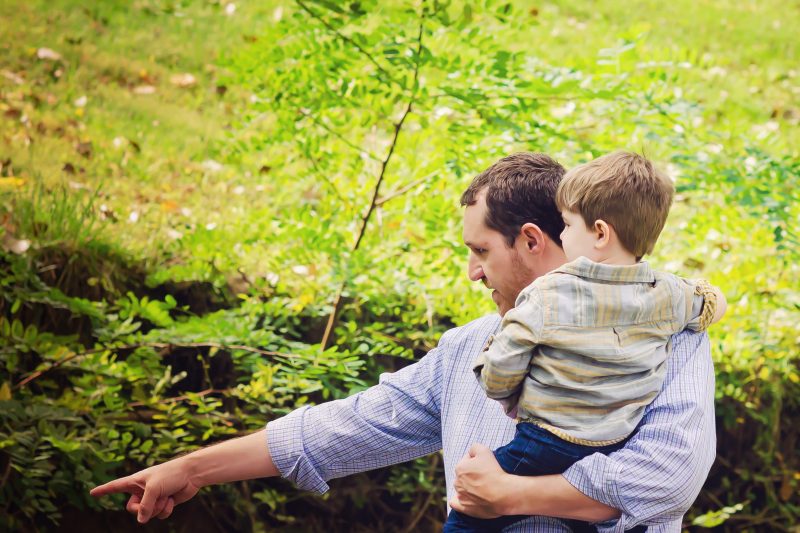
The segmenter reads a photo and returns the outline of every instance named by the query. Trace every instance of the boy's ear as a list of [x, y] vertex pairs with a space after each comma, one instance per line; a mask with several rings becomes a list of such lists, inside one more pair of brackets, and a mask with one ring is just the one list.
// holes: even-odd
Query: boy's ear
[[611, 237], [612, 227], [605, 221], [601, 219], [597, 219], [592, 228], [596, 236], [595, 248], [600, 249], [604, 248], [609, 244]]
[[537, 224], [527, 223], [520, 228], [520, 236], [524, 241], [525, 246], [530, 253], [541, 253], [544, 249], [544, 234]]

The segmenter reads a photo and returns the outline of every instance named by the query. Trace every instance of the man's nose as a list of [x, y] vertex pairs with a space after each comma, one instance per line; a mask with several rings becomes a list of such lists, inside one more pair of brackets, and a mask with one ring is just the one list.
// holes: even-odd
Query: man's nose
[[468, 276], [471, 281], [479, 281], [485, 277], [485, 275], [482, 267], [473, 254], [470, 254], [470, 257], [468, 265]]

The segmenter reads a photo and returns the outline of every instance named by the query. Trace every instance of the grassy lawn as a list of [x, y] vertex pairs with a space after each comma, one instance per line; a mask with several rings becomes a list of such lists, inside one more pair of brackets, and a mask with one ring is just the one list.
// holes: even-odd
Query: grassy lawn
[[[276, 215], [271, 209], [266, 154], [237, 152], [231, 147], [255, 133], [245, 118], [251, 95], [221, 82], [221, 57], [230, 57], [261, 39], [269, 39], [276, 20], [294, 7], [255, 2], [228, 3], [211, 1], [181, 2], [101, 2], [90, 4], [61, 0], [54, 2], [4, 2], [0, 9], [7, 23], [0, 26], [4, 70], [0, 82], [4, 115], [0, 126], [3, 175], [23, 177], [27, 188], [38, 182], [100, 191], [99, 203], [115, 243], [146, 258], [192, 257], [194, 246], [215, 246], [257, 219]], [[529, 9], [530, 28], [512, 42], [548, 64], [595, 72], [627, 72], [632, 84], [646, 86], [653, 75], [669, 76], [674, 92], [702, 109], [688, 124], [677, 110], [675, 122], [699, 135], [713, 129], [715, 137], [706, 140], [714, 149], [736, 154], [746, 142], [755, 142], [775, 154], [797, 153], [800, 112], [800, 84], [797, 77], [798, 49], [792, 35], [800, 20], [800, 9], [777, 2], [604, 2], [597, 4], [564, 1]], [[45, 48], [56, 52], [61, 59], [39, 58]], [[228, 271], [241, 264], [235, 261], [218, 267]], [[614, 129], [614, 117], [597, 117]], [[596, 141], [602, 145], [615, 137], [606, 135]], [[655, 157], [666, 157], [655, 144]], [[175, 239], [198, 232], [198, 238]], [[223, 234], [218, 240], [207, 227]]]

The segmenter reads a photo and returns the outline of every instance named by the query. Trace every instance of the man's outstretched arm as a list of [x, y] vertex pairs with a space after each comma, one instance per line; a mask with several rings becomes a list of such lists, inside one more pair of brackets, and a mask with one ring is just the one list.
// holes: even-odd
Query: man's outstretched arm
[[139, 523], [145, 523], [153, 517], [166, 518], [171, 514], [174, 506], [190, 499], [204, 486], [235, 481], [275, 476], [279, 474], [270, 456], [266, 440], [266, 429], [252, 434], [220, 443], [188, 454], [94, 488], [90, 493], [94, 498], [116, 493], [127, 493], [131, 495], [126, 507], [129, 512], [136, 514]]
[[673, 338], [673, 349], [665, 382], [660, 393], [648, 409], [637, 431], [624, 448], [607, 456], [595, 454], [576, 463], [562, 475], [523, 478], [506, 474], [482, 452], [464, 458], [457, 468], [456, 490], [460, 493], [450, 506], [465, 513], [484, 517], [506, 514], [533, 514], [603, 522], [600, 531], [622, 531], [638, 524], [652, 525], [677, 520], [688, 510], [702, 487], [715, 456], [716, 444], [714, 413], [714, 374], [710, 356], [708, 339], [705, 334], [685, 332]]
[[268, 424], [267, 429], [203, 449], [97, 487], [91, 491], [92, 496], [99, 497], [114, 493], [131, 494], [127, 507], [143, 523], [154, 517], [167, 518], [174, 506], [190, 499], [204, 486], [234, 481], [281, 475], [296, 483], [301, 489], [325, 492], [328, 479], [404, 461], [441, 449], [439, 401], [442, 344], [446, 342], [446, 333], [439, 346], [419, 361], [395, 373], [382, 376], [380, 384], [348, 398], [311, 407], [306, 406]]

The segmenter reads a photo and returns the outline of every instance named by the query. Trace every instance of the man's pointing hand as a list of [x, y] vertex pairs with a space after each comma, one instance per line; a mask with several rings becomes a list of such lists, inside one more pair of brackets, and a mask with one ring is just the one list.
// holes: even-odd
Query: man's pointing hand
[[189, 500], [197, 493], [200, 487], [190, 481], [188, 471], [181, 457], [168, 462], [148, 468], [132, 475], [117, 479], [95, 488], [90, 491], [91, 496], [98, 498], [109, 494], [126, 493], [131, 495], [126, 506], [127, 511], [137, 515], [138, 522], [144, 524], [154, 517], [162, 519], [169, 517], [173, 510], [174, 506]]

